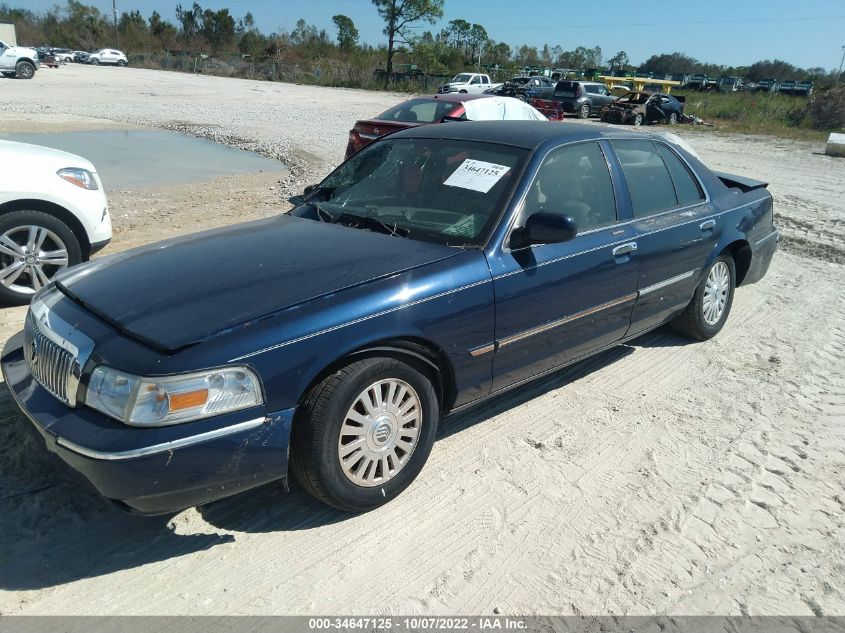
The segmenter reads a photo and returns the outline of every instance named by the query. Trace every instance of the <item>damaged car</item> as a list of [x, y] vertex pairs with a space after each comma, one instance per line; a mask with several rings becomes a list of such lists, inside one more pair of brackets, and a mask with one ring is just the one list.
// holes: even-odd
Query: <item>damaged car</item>
[[90, 482], [103, 496], [136, 513], [168, 513], [292, 476], [314, 497], [344, 511], [365, 512], [387, 503], [413, 483], [433, 449], [440, 419], [667, 324], [698, 341], [717, 336], [729, 317], [736, 287], [758, 282], [766, 273], [778, 245], [771, 198], [764, 182], [711, 171], [682, 147], [656, 135], [590, 125], [521, 121], [482, 121], [405, 129], [370, 144], [313, 187], [290, 213], [186, 236], [118, 253], [65, 271], [33, 297], [22, 331], [7, 341], [0, 364], [8, 390], [41, 444]]
[[677, 124], [682, 119], [684, 103], [683, 98], [677, 98], [669, 94], [644, 91], [629, 92], [603, 107], [600, 116], [601, 121], [608, 123], [631, 124], [637, 126], [652, 123], [667, 123], [671, 125]]

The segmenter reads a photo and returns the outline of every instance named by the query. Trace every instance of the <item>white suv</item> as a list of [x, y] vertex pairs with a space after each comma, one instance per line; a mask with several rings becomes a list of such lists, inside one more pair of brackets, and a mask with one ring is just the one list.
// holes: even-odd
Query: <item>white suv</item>
[[15, 305], [27, 304], [34, 293], [50, 281], [58, 271], [86, 260], [94, 253], [108, 244], [112, 236], [112, 227], [106, 196], [95, 168], [89, 161], [76, 155], [40, 146], [0, 140], [0, 303]]
[[32, 79], [38, 66], [38, 54], [34, 49], [15, 46], [10, 46], [0, 41], [0, 72], [7, 77], [12, 77], [16, 76], [23, 79]]
[[92, 64], [115, 64], [122, 67], [127, 66], [128, 62], [127, 56], [123, 52], [113, 49], [101, 49], [91, 54], [88, 59], [88, 62]]

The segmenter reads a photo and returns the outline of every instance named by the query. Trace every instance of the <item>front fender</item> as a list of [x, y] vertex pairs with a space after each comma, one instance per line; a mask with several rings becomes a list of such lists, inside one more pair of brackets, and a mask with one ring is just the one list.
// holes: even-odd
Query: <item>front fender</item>
[[311, 383], [328, 367], [361, 349], [388, 344], [392, 341], [416, 341], [438, 351], [447, 361], [455, 383], [449, 386], [457, 405], [489, 394], [491, 375], [491, 355], [471, 353], [493, 341], [494, 321], [494, 301], [491, 275], [484, 254], [479, 251], [467, 251], [454, 257], [386, 279], [359, 286], [288, 309], [266, 319], [227, 334], [222, 340], [213, 340], [180, 353], [182, 363], [191, 364], [190, 356], [202, 354], [208, 346], [215, 346], [214, 355], [228, 363], [249, 365], [259, 373], [265, 388], [268, 410], [279, 410], [295, 407]]

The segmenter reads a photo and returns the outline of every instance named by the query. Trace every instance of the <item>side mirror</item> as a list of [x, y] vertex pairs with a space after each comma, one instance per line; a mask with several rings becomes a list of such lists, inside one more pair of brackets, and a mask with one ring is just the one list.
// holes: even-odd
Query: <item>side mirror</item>
[[304, 203], [309, 196], [313, 193], [319, 188], [319, 184], [313, 184], [305, 187], [302, 194], [295, 195], [288, 197], [288, 202], [294, 206], [298, 206]]
[[571, 216], [545, 212], [537, 212], [528, 217], [524, 227], [519, 227], [512, 232], [510, 240], [510, 248], [517, 248], [534, 244], [559, 243], [570, 240], [577, 235], [577, 226], [575, 221]]

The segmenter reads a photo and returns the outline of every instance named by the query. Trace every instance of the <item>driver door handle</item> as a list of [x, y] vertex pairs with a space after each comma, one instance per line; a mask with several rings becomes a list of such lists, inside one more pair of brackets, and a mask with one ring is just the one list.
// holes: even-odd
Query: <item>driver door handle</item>
[[712, 229], [716, 226], [716, 222], [714, 219], [710, 219], [705, 221], [700, 224], [700, 230], [702, 231], [706, 231]]
[[630, 242], [618, 246], [614, 248], [612, 252], [614, 257], [619, 257], [633, 252], [637, 250], [637, 242]]

